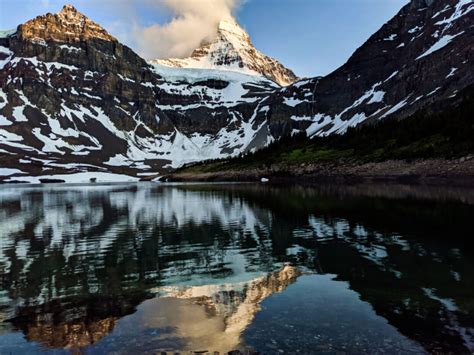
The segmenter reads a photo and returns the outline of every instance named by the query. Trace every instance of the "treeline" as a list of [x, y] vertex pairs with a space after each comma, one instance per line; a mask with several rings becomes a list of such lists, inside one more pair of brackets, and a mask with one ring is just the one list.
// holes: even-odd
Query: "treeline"
[[399, 159], [428, 158], [440, 157], [445, 158], [454, 158], [474, 152], [474, 88], [470, 88], [463, 93], [463, 101], [458, 105], [449, 107], [439, 113], [431, 114], [425, 111], [421, 111], [406, 119], [400, 120], [388, 119], [373, 125], [365, 125], [359, 128], [350, 128], [345, 135], [333, 136], [326, 138], [317, 138], [312, 141], [312, 145], [319, 145], [337, 149], [354, 149], [355, 156], [377, 158], [384, 160], [395, 158]]
[[305, 134], [284, 138], [259, 151], [242, 155], [236, 158], [218, 161], [209, 161], [193, 165], [195, 167], [208, 168], [208, 170], [257, 166], [269, 166], [275, 163], [299, 163], [337, 160], [344, 159], [366, 161], [381, 161], [393, 159], [405, 160], [435, 158], [456, 158], [474, 153], [474, 87], [470, 87], [459, 94], [463, 98], [460, 104], [446, 108], [436, 114], [428, 111], [421, 111], [408, 118], [401, 120], [387, 119], [374, 124], [369, 124], [349, 129], [346, 134], [323, 137], [307, 138]]

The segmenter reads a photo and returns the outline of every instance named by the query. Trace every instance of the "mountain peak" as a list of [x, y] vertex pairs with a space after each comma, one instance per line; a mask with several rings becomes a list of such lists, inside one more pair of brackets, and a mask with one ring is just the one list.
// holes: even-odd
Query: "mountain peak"
[[218, 33], [223, 34], [227, 34], [239, 37], [250, 38], [246, 31], [241, 27], [233, 17], [226, 17], [219, 22], [218, 27]]
[[115, 41], [117, 40], [99, 25], [77, 10], [74, 6], [67, 4], [56, 14], [49, 13], [45, 15], [39, 16], [19, 26], [18, 32], [21, 38], [29, 40], [38, 43], [45, 43], [46, 41], [65, 42], [79, 42], [94, 38], [107, 41]]
[[78, 11], [73, 5], [67, 4], [68, 5], [64, 5], [62, 9], [58, 12], [56, 16], [62, 20], [63, 24], [70, 25], [78, 25], [83, 26], [88, 19], [85, 15]]
[[263, 54], [254, 47], [248, 34], [237, 22], [234, 18], [229, 16], [221, 20], [217, 25], [217, 32], [215, 38], [204, 43], [193, 51], [190, 57], [182, 59], [181, 58], [161, 59], [153, 60], [152, 63], [172, 67], [228, 70], [240, 72], [252, 75], [262, 75], [282, 86], [286, 86], [294, 82], [298, 79], [292, 71], [286, 68], [276, 60]]
[[65, 4], [67, 5], [64, 5], [60, 12], [57, 14], [75, 14], [79, 13], [76, 8], [73, 5], [69, 4]]

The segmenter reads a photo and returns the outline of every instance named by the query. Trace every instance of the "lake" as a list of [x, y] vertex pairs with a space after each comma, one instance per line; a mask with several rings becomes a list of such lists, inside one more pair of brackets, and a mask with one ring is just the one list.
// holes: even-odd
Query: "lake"
[[266, 353], [290, 352], [355, 353], [411, 353], [442, 352], [469, 353], [474, 351], [474, 189], [392, 185], [308, 186], [277, 186], [261, 184], [170, 185], [140, 184], [86, 185], [0, 186], [0, 353], [80, 352], [89, 353], [225, 352], [233, 350]]

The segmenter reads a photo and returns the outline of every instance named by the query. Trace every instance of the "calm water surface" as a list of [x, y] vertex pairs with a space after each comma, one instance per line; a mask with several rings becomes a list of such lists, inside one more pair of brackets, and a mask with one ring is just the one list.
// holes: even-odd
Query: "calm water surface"
[[265, 353], [289, 352], [358, 353], [412, 353], [441, 352], [472, 353], [474, 349], [474, 252], [473, 244], [474, 190], [395, 186], [358, 186], [282, 187], [251, 185], [180, 185], [134, 184], [130, 185], [66, 185], [35, 187], [1, 186], [0, 194], [0, 353], [80, 352], [89, 353], [140, 353], [238, 350]]

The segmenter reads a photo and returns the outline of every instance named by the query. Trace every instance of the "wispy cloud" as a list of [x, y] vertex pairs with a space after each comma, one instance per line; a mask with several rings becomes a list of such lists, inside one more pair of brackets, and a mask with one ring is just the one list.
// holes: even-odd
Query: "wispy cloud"
[[41, 4], [43, 8], [48, 8], [52, 5], [51, 4], [50, 0], [41, 0]]
[[139, 25], [137, 20], [134, 24], [132, 33], [133, 37], [131, 40], [140, 54], [147, 59], [177, 57], [184, 57], [188, 55], [205, 40], [209, 39], [216, 34], [219, 21], [224, 18], [232, 15], [235, 10], [242, 4], [242, 0], [147, 0], [151, 10], [160, 11], [167, 11], [172, 15], [172, 19], [168, 23], [162, 24], [155, 24], [145, 27]]

